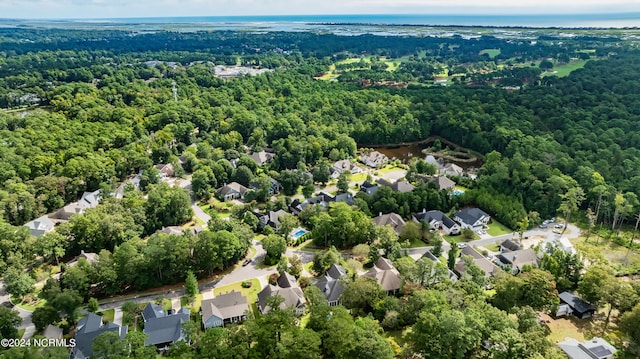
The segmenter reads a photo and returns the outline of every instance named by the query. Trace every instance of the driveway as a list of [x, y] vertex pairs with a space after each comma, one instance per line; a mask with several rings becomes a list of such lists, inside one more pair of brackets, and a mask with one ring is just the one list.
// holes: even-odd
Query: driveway
[[219, 287], [238, 282], [249, 280], [253, 278], [259, 278], [262, 283], [262, 278], [266, 279], [267, 276], [276, 272], [276, 267], [263, 268], [259, 268], [258, 265], [262, 266], [262, 262], [266, 254], [260, 241], [254, 240], [253, 242], [253, 246], [256, 250], [256, 252], [251, 263], [245, 266], [240, 266], [222, 278], [214, 287]]
[[[566, 231], [562, 234], [554, 234], [552, 228], [535, 228], [524, 232], [522, 237], [541, 237], [543, 240], [549, 237], [555, 236], [558, 237], [565, 237], [569, 239], [573, 239], [580, 236], [580, 229], [574, 225], [568, 224]], [[508, 239], [518, 238], [517, 234], [515, 235], [511, 233], [505, 235], [490, 237], [468, 242], [469, 245], [476, 246], [484, 246], [502, 242]], [[532, 241], [529, 245], [536, 245]]]

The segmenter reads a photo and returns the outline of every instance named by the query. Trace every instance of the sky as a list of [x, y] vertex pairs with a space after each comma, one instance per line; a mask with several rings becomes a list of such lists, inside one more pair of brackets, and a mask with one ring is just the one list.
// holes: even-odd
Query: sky
[[61, 19], [72, 18], [89, 19], [112, 18], [149, 17], [200, 16], [292, 15], [361, 14], [444, 14], [477, 15], [527, 14], [617, 13], [640, 12], [640, 0], [634, 0], [0, 0], [0, 18], [41, 19]]

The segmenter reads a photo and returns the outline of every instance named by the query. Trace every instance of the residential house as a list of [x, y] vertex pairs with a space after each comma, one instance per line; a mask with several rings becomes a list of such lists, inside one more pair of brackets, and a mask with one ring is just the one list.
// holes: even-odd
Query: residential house
[[401, 286], [402, 280], [399, 273], [390, 260], [383, 257], [380, 257], [374, 264], [374, 266], [363, 275], [375, 279], [382, 288], [384, 290], [391, 295], [397, 293]]
[[78, 202], [73, 202], [66, 205], [55, 212], [51, 216], [51, 218], [56, 219], [68, 221], [73, 215], [80, 214], [84, 212], [85, 208]]
[[406, 181], [402, 180], [398, 181], [396, 181], [392, 186], [392, 190], [396, 191], [394, 192], [407, 193], [412, 191], [416, 188], [412, 184]]
[[432, 230], [440, 230], [444, 231], [446, 235], [456, 235], [460, 233], [460, 226], [456, 223], [450, 218], [442, 212], [437, 210], [426, 211], [424, 208], [423, 211], [412, 215], [414, 221], [419, 222], [426, 222]]
[[399, 214], [393, 213], [383, 214], [380, 212], [378, 216], [373, 218], [373, 221], [379, 226], [389, 226], [394, 229], [395, 232], [399, 235], [404, 227], [405, 222]]
[[463, 176], [464, 172], [463, 168], [455, 164], [451, 163], [447, 163], [440, 169], [440, 173], [441, 175], [458, 176]]
[[118, 334], [120, 340], [124, 340], [128, 330], [128, 326], [122, 326], [112, 323], [103, 324], [102, 317], [92, 313], [88, 313], [88, 315], [77, 322], [75, 338], [76, 342], [75, 346], [71, 350], [70, 359], [83, 359], [90, 358], [92, 354], [92, 350], [93, 340], [102, 333], [109, 332], [114, 332]]
[[376, 193], [380, 186], [376, 183], [372, 183], [368, 181], [365, 181], [360, 187], [360, 191], [362, 191], [368, 195], [371, 196]]
[[500, 252], [506, 252], [517, 251], [521, 249], [522, 249], [521, 245], [511, 240], [507, 239], [508, 240], [503, 241], [500, 246]]
[[301, 201], [297, 199], [292, 202], [289, 208], [293, 214], [297, 215], [305, 208], [310, 205], [314, 205], [318, 204], [322, 206], [323, 210], [328, 208], [330, 202], [344, 202], [351, 206], [355, 204], [355, 201], [351, 193], [345, 193], [339, 194], [334, 197], [324, 192], [320, 192], [318, 196]]
[[362, 172], [359, 167], [355, 166], [357, 165], [352, 164], [350, 160], [339, 160], [341, 161], [336, 161], [332, 166], [330, 170], [331, 170], [331, 177], [334, 178], [338, 178], [340, 174], [341, 174], [348, 171], [351, 173], [358, 173]]
[[29, 231], [32, 236], [39, 237], [53, 230], [55, 225], [53, 221], [45, 215], [24, 224], [29, 230]]
[[163, 351], [167, 349], [170, 345], [179, 341], [184, 340], [185, 334], [182, 328], [182, 324], [190, 320], [190, 311], [186, 308], [182, 307], [176, 313], [172, 310], [165, 312], [161, 306], [149, 302], [142, 312], [142, 316], [144, 321], [144, 328], [143, 332], [148, 335], [145, 345], [155, 345], [159, 350]]
[[447, 177], [443, 176], [435, 176], [431, 178], [432, 182], [434, 182], [439, 190], [451, 190], [451, 191], [455, 190], [455, 187], [456, 183], [452, 180]]
[[[101, 194], [99, 190], [90, 192], [84, 192], [80, 200], [76, 202], [69, 203], [51, 215], [51, 218], [62, 220], [69, 220], [73, 215], [80, 214], [84, 213], [85, 209], [94, 208], [98, 206], [101, 200]], [[124, 188], [122, 191], [124, 194]]]
[[[427, 251], [423, 254], [422, 258], [426, 258], [430, 260], [441, 267], [446, 269], [448, 273], [448, 277], [452, 282], [456, 282], [459, 279], [457, 275], [453, 271], [449, 269], [436, 257], [429, 251]], [[432, 278], [435, 274], [435, 268], [433, 268], [430, 274]]]
[[334, 197], [331, 196], [323, 192], [321, 192], [318, 196], [301, 201], [298, 199], [293, 200], [290, 206], [291, 212], [296, 215], [300, 213], [302, 210], [308, 206], [317, 204], [321, 205], [323, 209], [328, 208], [328, 204], [334, 201]]
[[596, 308], [591, 304], [581, 299], [581, 298], [570, 292], [565, 291], [559, 294], [560, 303], [558, 309], [555, 316], [558, 317], [564, 316], [573, 315], [581, 319], [589, 318], [592, 317], [596, 310]]
[[62, 339], [63, 337], [63, 329], [59, 327], [49, 324], [43, 333], [43, 336], [48, 339]]
[[273, 211], [268, 211], [264, 213], [260, 213], [258, 210], [251, 212], [258, 218], [259, 222], [258, 226], [261, 230], [267, 226], [269, 226], [275, 229], [279, 228], [280, 224], [279, 217], [287, 213], [283, 210]]
[[595, 337], [589, 340], [582, 342], [572, 338], [568, 338], [564, 341], [557, 344], [559, 348], [565, 352], [569, 359], [613, 359], [617, 350], [603, 338]]
[[370, 167], [375, 168], [382, 167], [388, 163], [388, 157], [385, 155], [377, 151], [372, 151], [361, 155], [360, 160], [361, 162]]
[[558, 237], [554, 235], [545, 239], [542, 244], [541, 247], [544, 251], [548, 251], [552, 248], [556, 248], [564, 251], [569, 254], [577, 254], [576, 250], [573, 245], [568, 238], [564, 237]]
[[491, 278], [499, 272], [501, 272], [501, 269], [472, 247], [471, 246], [467, 246], [461, 249], [461, 257], [457, 261], [454, 267], [455, 271], [461, 276], [466, 272], [465, 263], [462, 257], [467, 256], [471, 257], [474, 264], [482, 270], [485, 274], [485, 278]]
[[[281, 184], [276, 180], [272, 178], [269, 178], [270, 181], [269, 194], [270, 195], [272, 196], [279, 193], [281, 189]], [[252, 181], [249, 185], [249, 188], [256, 191], [260, 189], [260, 182], [256, 181]]]
[[497, 264], [504, 268], [511, 268], [511, 272], [514, 274], [521, 272], [524, 267], [527, 266], [537, 267], [539, 264], [539, 259], [536, 252], [532, 248], [523, 249], [514, 251], [504, 252], [501, 253], [496, 256]]
[[280, 296], [283, 300], [279, 307], [282, 309], [292, 307], [297, 315], [303, 315], [306, 309], [306, 301], [302, 289], [298, 286], [294, 277], [288, 273], [283, 271], [277, 280], [276, 285], [267, 285], [262, 291], [258, 293], [258, 307], [261, 313], [266, 313], [271, 309], [268, 304], [268, 298], [275, 296]]
[[222, 294], [210, 299], [203, 300], [201, 306], [201, 314], [204, 330], [215, 327], [222, 327], [226, 324], [233, 323], [237, 323], [248, 319], [246, 314], [249, 310], [247, 299], [239, 292], [234, 290], [228, 293]]
[[344, 287], [341, 281], [341, 278], [346, 275], [346, 271], [342, 266], [333, 263], [327, 271], [324, 277], [322, 278], [315, 284], [321, 291], [325, 296], [330, 307], [331, 306], [335, 306], [340, 304], [340, 296], [344, 291]]
[[238, 199], [242, 200], [247, 189], [246, 187], [236, 182], [232, 182], [221, 187], [216, 191], [224, 201], [226, 201]]
[[432, 155], [427, 155], [424, 162], [432, 164], [438, 169], [439, 169], [443, 168], [443, 163], [442, 159], [437, 159]]
[[337, 194], [335, 197], [334, 196], [331, 202], [343, 202], [349, 205], [349, 206], [353, 206], [355, 203], [355, 201], [352, 194], [348, 192], [346, 193]]
[[264, 151], [259, 151], [261, 152], [254, 152], [249, 155], [250, 158], [255, 161], [258, 166], [262, 166], [267, 163], [272, 161], [274, 159], [275, 155], [276, 154]]
[[465, 208], [455, 213], [455, 220], [459, 222], [462, 228], [469, 228], [475, 231], [481, 229], [488, 224], [491, 218], [488, 214], [481, 210], [477, 208]]
[[155, 165], [156, 169], [158, 169], [160, 177], [162, 178], [167, 177], [174, 177], [175, 173], [175, 171], [173, 165], [169, 163], [170, 164], [159, 164]]

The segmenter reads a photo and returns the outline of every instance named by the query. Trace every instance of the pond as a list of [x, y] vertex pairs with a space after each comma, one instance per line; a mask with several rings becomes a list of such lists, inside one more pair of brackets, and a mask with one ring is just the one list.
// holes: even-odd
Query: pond
[[480, 168], [483, 163], [482, 159], [474, 155], [470, 154], [467, 150], [460, 148], [453, 144], [448, 145], [443, 143], [442, 148], [449, 151], [443, 151], [433, 152], [431, 147], [432, 141], [426, 142], [394, 146], [379, 147], [374, 149], [392, 159], [396, 159], [406, 164], [413, 158], [420, 158], [425, 159], [427, 154], [431, 154], [437, 159], [441, 159], [445, 163], [453, 163], [461, 167], [466, 170], [472, 168]]

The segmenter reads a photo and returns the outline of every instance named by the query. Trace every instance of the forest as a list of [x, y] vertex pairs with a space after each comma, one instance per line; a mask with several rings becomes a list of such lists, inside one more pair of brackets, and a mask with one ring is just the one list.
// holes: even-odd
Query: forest
[[[247, 254], [258, 228], [251, 210], [286, 210], [298, 192], [310, 199], [316, 184], [328, 182], [330, 162], [358, 157], [363, 147], [417, 141], [436, 135], [479, 154], [485, 159], [475, 181], [454, 177], [468, 189], [455, 198], [431, 184], [418, 184], [409, 194], [380, 189], [374, 196], [356, 194], [353, 207], [333, 203], [325, 213], [316, 206], [298, 216], [319, 246], [345, 248], [378, 242], [371, 252], [399, 259], [396, 235], [375, 229], [370, 217], [380, 213], [397, 213], [406, 220], [425, 208], [451, 213], [463, 207], [478, 206], [509, 228], [521, 232], [557, 215], [587, 218], [589, 231], [603, 225], [632, 251], [639, 244], [619, 236], [621, 228], [631, 228], [640, 209], [640, 64], [637, 43], [613, 35], [561, 37], [550, 35], [516, 41], [485, 35], [475, 38], [313, 34], [309, 33], [173, 32], [79, 31], [1, 28], [0, 39], [0, 271], [18, 295], [28, 295], [35, 281], [23, 272], [36, 257], [51, 263], [71, 258], [85, 250], [99, 253], [99, 262], [67, 268], [62, 280], [48, 280], [43, 291], [52, 303], [63, 294], [73, 298], [69, 314], [90, 299], [180, 283], [188, 271], [203, 279], [233, 266]], [[557, 263], [571, 259], [547, 258], [547, 267], [495, 280], [495, 297], [487, 297], [484, 278], [476, 273], [450, 287], [443, 277], [424, 285], [425, 270], [406, 263], [400, 272], [412, 280], [403, 298], [387, 297], [365, 280], [351, 279], [352, 297], [344, 302], [355, 318], [340, 307], [332, 311], [311, 285], [308, 289], [311, 318], [305, 329], [296, 327], [293, 313], [282, 309], [250, 320], [245, 327], [207, 331], [189, 348], [171, 348], [174, 357], [225, 357], [227, 349], [236, 353], [226, 357], [340, 358], [424, 355], [445, 358], [528, 358], [533, 347], [541, 357], [556, 358], [533, 312], [554, 307], [548, 293], [579, 288], [578, 273], [558, 269]], [[182, 225], [193, 218], [188, 192], [161, 183], [157, 164], [172, 164], [178, 178], [190, 174], [194, 198], [207, 201], [216, 189], [231, 182], [258, 186], [246, 194], [247, 206], [234, 209], [230, 221], [212, 219], [204, 232], [179, 235], [159, 233], [164, 227]], [[32, 238], [24, 224], [78, 199], [84, 191], [101, 190], [102, 203], [38, 238]], [[616, 309], [629, 325], [639, 309], [599, 291], [592, 299]], [[215, 65], [274, 69], [261, 75], [224, 78], [215, 75]], [[414, 329], [406, 348], [395, 348], [382, 338], [383, 330]], [[141, 176], [140, 190], [127, 187], [122, 198], [111, 198], [118, 185], [135, 175]], [[553, 76], [552, 67], [583, 60], [585, 65], [566, 76]], [[261, 167], [247, 155], [267, 148], [275, 158]], [[281, 181], [284, 195], [270, 202], [270, 177]], [[501, 352], [498, 346], [478, 357], [484, 340], [503, 344], [514, 351]], [[266, 230], [265, 247], [282, 244]], [[549, 292], [530, 294], [542, 284]], [[335, 78], [326, 82], [321, 76], [334, 72]], [[436, 83], [439, 77], [447, 77], [446, 87]], [[361, 348], [349, 348], [349, 342], [363, 343]], [[415, 161], [407, 166], [411, 173], [417, 171]], [[501, 49], [491, 57], [486, 50]]]

